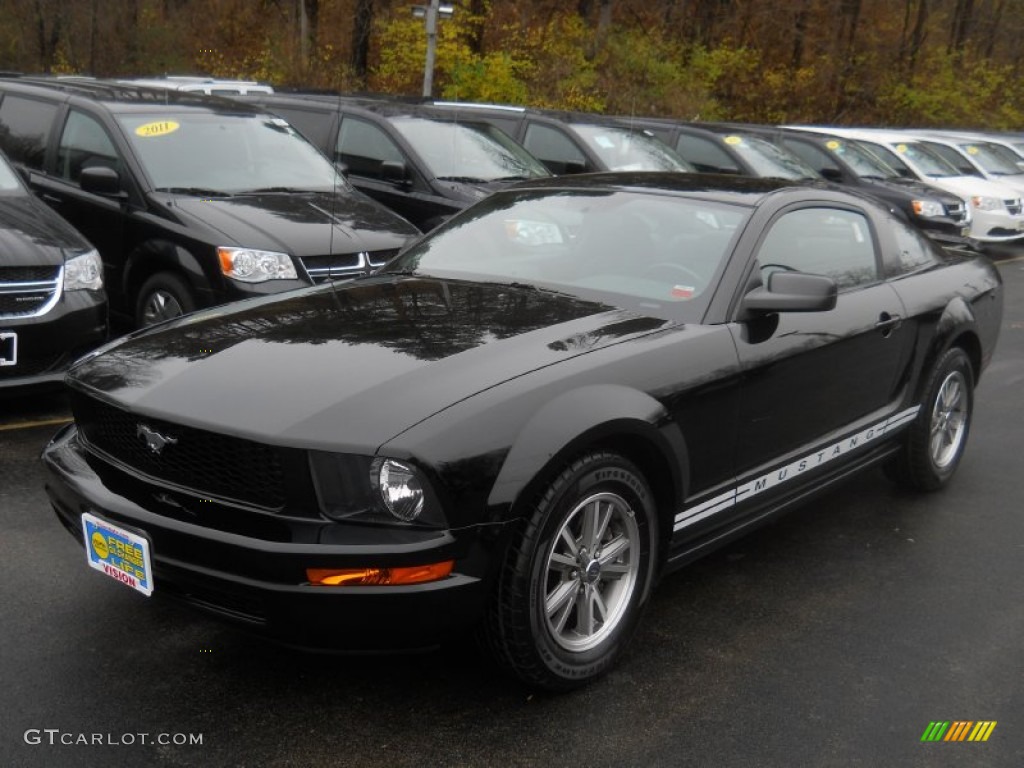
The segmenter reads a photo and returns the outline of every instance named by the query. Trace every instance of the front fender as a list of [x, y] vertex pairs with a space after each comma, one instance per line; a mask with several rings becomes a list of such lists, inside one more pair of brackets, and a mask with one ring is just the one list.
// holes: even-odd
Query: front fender
[[681, 432], [669, 419], [665, 407], [648, 394], [622, 385], [604, 384], [586, 386], [562, 393], [541, 407], [521, 429], [509, 451], [491, 491], [489, 505], [504, 507], [512, 506], [533, 488], [544, 483], [572, 455], [595, 443], [614, 450], [616, 440], [635, 447], [638, 440], [662, 460], [658, 463], [668, 467], [675, 499], [681, 498], [683, 486], [682, 468], [686, 466], [686, 450]]
[[151, 275], [161, 271], [173, 271], [183, 276], [197, 295], [207, 295], [211, 288], [210, 279], [200, 262], [193, 253], [181, 245], [167, 240], [150, 240], [140, 244], [128, 257], [123, 276], [123, 288], [125, 295], [131, 296], [140, 285]]

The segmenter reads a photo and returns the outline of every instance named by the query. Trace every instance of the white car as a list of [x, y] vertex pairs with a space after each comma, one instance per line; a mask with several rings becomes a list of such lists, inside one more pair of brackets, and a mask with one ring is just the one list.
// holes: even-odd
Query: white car
[[120, 80], [125, 84], [160, 88], [212, 95], [233, 96], [253, 94], [266, 94], [275, 92], [271, 86], [254, 81], [222, 79], [194, 76], [178, 76], [170, 75], [154, 78], [133, 78]]
[[993, 143], [981, 138], [970, 138], [929, 132], [914, 134], [914, 138], [966, 174], [979, 173], [985, 178], [1005, 184], [1024, 194], [1024, 171], [1017, 164], [1015, 159], [1010, 159], [1006, 156], [1009, 151]]
[[1022, 209], [1021, 192], [1011, 186], [975, 175], [966, 175], [931, 150], [914, 135], [899, 131], [830, 127], [826, 129], [800, 126], [806, 130], [825, 131], [856, 140], [906, 177], [915, 177], [960, 196], [969, 203], [972, 214], [971, 237], [983, 243], [1000, 243], [1024, 238], [1024, 213]]

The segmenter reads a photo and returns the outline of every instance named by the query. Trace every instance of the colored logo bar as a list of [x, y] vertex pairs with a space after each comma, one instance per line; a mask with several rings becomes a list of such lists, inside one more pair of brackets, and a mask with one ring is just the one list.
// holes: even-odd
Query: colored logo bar
[[998, 721], [931, 721], [921, 737], [922, 742], [952, 741], [959, 742], [967, 741], [976, 742], [988, 741]]

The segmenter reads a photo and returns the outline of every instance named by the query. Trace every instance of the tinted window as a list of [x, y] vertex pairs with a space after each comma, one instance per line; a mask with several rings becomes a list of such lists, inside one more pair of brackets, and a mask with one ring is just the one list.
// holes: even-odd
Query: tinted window
[[71, 111], [63, 130], [58, 149], [58, 161], [56, 173], [63, 178], [77, 183], [83, 169], [93, 167], [106, 167], [121, 173], [121, 165], [112, 142], [105, 130], [95, 119], [77, 111]]
[[820, 173], [826, 170], [841, 171], [838, 165], [826, 152], [807, 142], [784, 139], [785, 147], [799, 157], [810, 166]]
[[0, 145], [12, 161], [21, 163], [33, 169], [42, 170], [44, 165], [47, 140], [58, 109], [56, 105], [8, 94], [0, 104]]
[[758, 252], [759, 265], [765, 274], [775, 270], [797, 271], [828, 276], [835, 280], [841, 290], [874, 282], [877, 278], [877, 266], [871, 233], [867, 220], [863, 215], [849, 211], [827, 208], [807, 208], [786, 213], [772, 225]]
[[402, 153], [392, 140], [378, 127], [366, 121], [346, 116], [342, 122], [336, 149], [337, 158], [346, 164], [353, 175], [374, 178], [383, 178], [381, 167], [383, 162], [390, 161], [405, 162]]
[[332, 143], [331, 131], [334, 115], [329, 113], [286, 107], [279, 107], [271, 104], [265, 106], [271, 111], [282, 116], [297, 130], [318, 147], [328, 149]]
[[694, 166], [699, 172], [741, 173], [739, 166], [716, 142], [705, 138], [683, 133], [677, 139], [676, 148], [680, 155]]
[[923, 145], [954, 167], [963, 175], [980, 175], [977, 167], [960, 152], [954, 148], [934, 142], [922, 142]]
[[527, 129], [523, 143], [526, 149], [543, 163], [554, 173], [558, 174], [582, 172], [586, 170], [586, 158], [578, 147], [561, 131], [539, 124], [531, 123]]

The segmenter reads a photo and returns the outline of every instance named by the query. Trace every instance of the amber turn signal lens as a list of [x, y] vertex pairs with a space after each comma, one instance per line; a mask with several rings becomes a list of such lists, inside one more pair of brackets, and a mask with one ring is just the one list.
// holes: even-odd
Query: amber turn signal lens
[[332, 586], [390, 585], [401, 585], [423, 583], [439, 580], [449, 576], [454, 566], [454, 560], [439, 563], [407, 567], [377, 568], [323, 569], [307, 569], [306, 574], [311, 585]]

